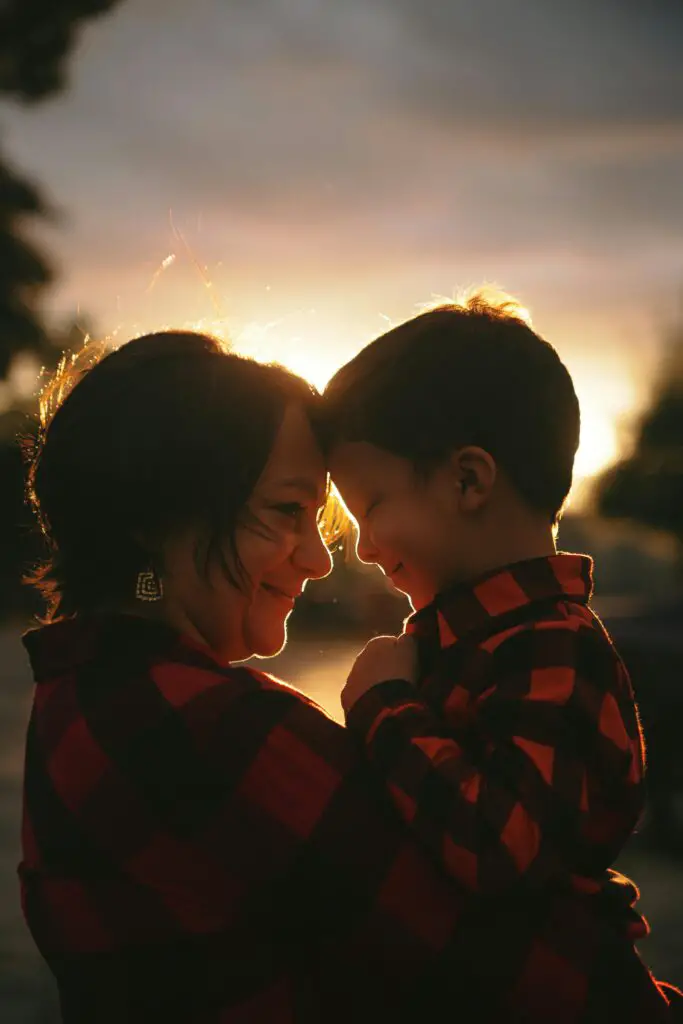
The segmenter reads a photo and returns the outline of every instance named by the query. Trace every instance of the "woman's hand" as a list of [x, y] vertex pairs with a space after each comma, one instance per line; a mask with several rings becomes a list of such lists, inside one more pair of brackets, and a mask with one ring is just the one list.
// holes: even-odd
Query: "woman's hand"
[[371, 688], [383, 682], [396, 679], [401, 679], [413, 683], [417, 682], [418, 670], [417, 644], [411, 636], [403, 634], [397, 637], [391, 636], [379, 636], [371, 640], [359, 654], [353, 666], [341, 695], [341, 701], [345, 714]]

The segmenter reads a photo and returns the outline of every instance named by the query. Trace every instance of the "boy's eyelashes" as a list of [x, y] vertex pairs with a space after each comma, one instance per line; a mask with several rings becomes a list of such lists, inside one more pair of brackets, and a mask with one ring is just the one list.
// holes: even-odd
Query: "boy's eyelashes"
[[365, 512], [363, 516], [364, 519], [367, 519], [380, 503], [382, 499], [380, 498], [376, 498], [368, 505]]

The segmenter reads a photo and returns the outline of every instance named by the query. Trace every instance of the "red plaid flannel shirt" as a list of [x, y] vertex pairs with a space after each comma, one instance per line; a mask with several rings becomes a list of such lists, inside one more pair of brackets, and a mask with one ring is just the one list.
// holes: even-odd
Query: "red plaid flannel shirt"
[[[644, 748], [630, 679], [603, 626], [587, 605], [592, 593], [592, 561], [586, 556], [563, 554], [519, 563], [444, 594], [408, 620], [405, 630], [417, 638], [423, 671], [418, 687], [398, 679], [370, 689], [349, 711], [347, 725], [363, 738], [370, 760], [380, 772], [397, 810], [463, 892], [477, 897], [483, 906], [506, 904], [526, 915], [527, 899], [545, 899], [549, 911], [538, 933], [517, 951], [518, 977], [507, 979], [515, 1000], [544, 1011], [556, 1021], [590, 1020], [591, 985], [604, 982], [603, 948], [586, 919], [575, 928], [579, 894], [611, 899], [619, 885], [634, 905], [638, 895], [634, 885], [609, 869], [631, 835], [644, 807]], [[634, 910], [627, 931], [634, 940], [647, 934], [647, 924]]]
[[25, 638], [37, 682], [27, 737], [20, 878], [25, 916], [33, 937], [57, 979], [65, 1024], [132, 1024], [138, 1022], [269, 1024], [416, 1019], [422, 1003], [464, 1000], [454, 934], [463, 909], [452, 885], [420, 849], [377, 785], [354, 738], [300, 693], [261, 672], [218, 664], [210, 652], [159, 624], [125, 615], [87, 620], [65, 620], [28, 633]]
[[[27, 738], [21, 883], [24, 912], [35, 941], [57, 978], [65, 1024], [158, 1022], [239, 1024], [422, 1020], [443, 1011], [471, 1022], [512, 1021], [506, 985], [516, 974], [515, 949], [545, 920], [546, 907], [532, 907], [522, 924], [502, 906], [495, 908], [496, 928], [489, 927], [490, 908], [474, 912], [402, 824], [351, 736], [295, 690], [260, 672], [217, 664], [211, 653], [158, 624], [124, 616], [57, 622], [25, 636], [37, 683]], [[591, 1005], [596, 1015], [619, 1006], [620, 1021], [667, 1021], [665, 1002], [608, 915], [598, 933], [625, 993], [619, 1001], [605, 985]], [[544, 1020], [525, 996], [521, 1021]], [[585, 927], [586, 915], [577, 914], [571, 928]]]

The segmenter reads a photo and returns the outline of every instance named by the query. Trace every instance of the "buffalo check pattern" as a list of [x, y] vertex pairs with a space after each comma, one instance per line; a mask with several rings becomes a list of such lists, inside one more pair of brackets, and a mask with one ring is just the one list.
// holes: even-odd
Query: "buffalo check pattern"
[[[621, 985], [595, 983], [590, 1012], [619, 1009], [621, 1021], [668, 1021], [668, 1005], [624, 936], [630, 895], [612, 886], [613, 906], [596, 924], [590, 896], [573, 902], [570, 913], [530, 901], [523, 921], [505, 900], [476, 909], [400, 820], [355, 737], [295, 690], [262, 672], [220, 664], [209, 650], [157, 623], [122, 615], [57, 621], [25, 636], [37, 685], [27, 734], [20, 881], [24, 913], [34, 939], [57, 979], [64, 1023], [297, 1024], [422, 1020], [448, 1009], [470, 1021], [543, 1020], [561, 981], [567, 991], [565, 1021], [594, 1019], [573, 1011], [588, 962], [619, 971]], [[555, 917], [562, 920], [564, 945], [539, 943], [537, 937], [553, 929]], [[568, 973], [562, 956], [581, 941], [585, 957]]]
[[[446, 593], [407, 620], [406, 631], [418, 641], [422, 671], [418, 687], [400, 679], [382, 683], [364, 694], [347, 714], [347, 726], [358, 735], [398, 812], [463, 894], [482, 907], [504, 907], [512, 916], [510, 943], [516, 943], [517, 970], [507, 980], [515, 1002], [561, 1021], [596, 1020], [595, 990], [618, 986], [617, 975], [609, 982], [610, 968], [595, 929], [599, 915], [579, 919], [577, 907], [631, 906], [621, 923], [632, 942], [647, 935], [648, 926], [634, 908], [639, 893], [631, 882], [610, 869], [640, 818], [644, 802], [644, 746], [629, 676], [602, 624], [588, 606], [592, 591], [592, 562], [587, 556], [560, 554], [516, 564]], [[528, 906], [545, 901], [547, 913], [537, 934], [528, 932]], [[621, 1019], [605, 1004], [606, 1019]]]

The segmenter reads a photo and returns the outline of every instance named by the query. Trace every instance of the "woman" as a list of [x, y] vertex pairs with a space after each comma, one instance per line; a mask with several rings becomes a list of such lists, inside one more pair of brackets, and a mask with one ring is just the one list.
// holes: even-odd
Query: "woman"
[[[25, 637], [37, 685], [27, 737], [21, 883], [24, 912], [35, 941], [56, 977], [65, 1024], [121, 1022], [289, 1022], [409, 1019], [461, 996], [455, 925], [463, 912], [453, 890], [415, 845], [369, 775], [351, 737], [301, 694], [265, 674], [234, 664], [254, 654], [272, 655], [284, 644], [287, 616], [308, 579], [326, 575], [331, 562], [319, 530], [327, 523], [325, 462], [317, 436], [318, 395], [303, 381], [279, 366], [265, 366], [226, 351], [210, 336], [169, 332], [136, 339], [97, 361], [89, 355], [63, 366], [42, 401], [42, 425], [30, 460], [29, 493], [49, 546], [49, 559], [33, 579], [50, 602], [48, 621]], [[378, 668], [366, 666], [374, 681], [415, 672], [400, 648]]]

